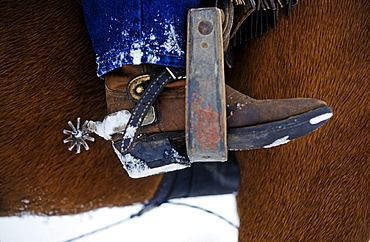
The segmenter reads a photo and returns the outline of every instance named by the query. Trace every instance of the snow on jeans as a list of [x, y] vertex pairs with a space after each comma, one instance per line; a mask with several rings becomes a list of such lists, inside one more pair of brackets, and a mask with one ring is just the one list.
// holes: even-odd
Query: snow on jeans
[[154, 64], [176, 67], [185, 68], [186, 26], [187, 11], [191, 8], [199, 6], [199, 0], [178, 0], [174, 1], [170, 0], [132, 0], [128, 1], [116, 0], [83, 0], [83, 6], [86, 23], [96, 55], [97, 73], [99, 77], [114, 69], [127, 64], [139, 64], [143, 63]]

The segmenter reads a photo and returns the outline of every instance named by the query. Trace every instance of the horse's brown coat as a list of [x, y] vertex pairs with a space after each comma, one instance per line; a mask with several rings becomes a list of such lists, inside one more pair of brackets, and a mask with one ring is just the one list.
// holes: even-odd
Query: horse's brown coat
[[[369, 91], [369, 4], [367, 0], [338, 2], [333, 0], [312, 2], [302, 1], [289, 19], [282, 17], [276, 29], [249, 42], [244, 48], [245, 55], [241, 56], [229, 79], [232, 85], [257, 98], [313, 97], [327, 101], [336, 114], [329, 123], [316, 132], [281, 147], [265, 150], [249, 151], [238, 153], [242, 174], [238, 203], [241, 222], [240, 241], [369, 241], [370, 232], [368, 139]], [[128, 178], [108, 143], [99, 139], [91, 145], [91, 150], [78, 155], [68, 152], [67, 146], [61, 142], [66, 136], [62, 134], [68, 120], [79, 117], [97, 120], [102, 119], [106, 113], [104, 99], [104, 83], [95, 76], [94, 55], [84, 26], [81, 8], [76, 1], [18, 1], [2, 0], [0, 4], [1, 63], [0, 68], [0, 101], [2, 118], [0, 124], [0, 216], [20, 215], [26, 213], [55, 215], [77, 213], [105, 206], [122, 206], [145, 201], [152, 196], [162, 176], [135, 180]]]
[[370, 92], [369, 67], [369, 38], [370, 10], [368, 1], [301, 1], [291, 17], [281, 19], [277, 28], [269, 33], [251, 41], [244, 47], [243, 52], [231, 77], [235, 86], [252, 96], [262, 99], [267, 98], [310, 97], [325, 100], [333, 109], [335, 116], [325, 126], [313, 133], [283, 146], [271, 149], [241, 152], [238, 156], [242, 174], [238, 203], [241, 226], [239, 231], [242, 241], [370, 241], [369, 140], [369, 96]]
[[77, 155], [67, 150], [68, 146], [61, 141], [68, 136], [62, 134], [62, 129], [70, 129], [66, 122], [71, 119], [75, 124], [77, 117], [93, 120], [101, 120], [106, 115], [104, 86], [104, 82], [95, 76], [94, 55], [83, 19], [82, 7], [75, 1], [9, 1], [0, 1], [1, 65], [0, 99], [2, 119], [0, 125], [1, 134], [0, 173], [0, 215], [7, 216], [27, 213], [56, 215], [82, 212], [105, 206], [123, 206], [151, 199], [161, 178], [160, 176], [136, 180], [130, 179], [120, 164], [109, 143], [97, 138], [95, 143], [90, 143], [90, 151]]

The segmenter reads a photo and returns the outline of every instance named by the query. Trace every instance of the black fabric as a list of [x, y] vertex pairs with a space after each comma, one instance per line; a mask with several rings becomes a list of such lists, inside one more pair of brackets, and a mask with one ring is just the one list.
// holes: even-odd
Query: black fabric
[[175, 174], [174, 183], [167, 199], [192, 197], [237, 193], [240, 179], [240, 170], [236, 159], [234, 153], [229, 152], [229, 158], [227, 162], [212, 162], [192, 163], [191, 167], [186, 169], [173, 172]]
[[279, 13], [282, 8], [286, 8], [286, 15], [290, 16], [291, 12], [291, 8], [296, 6], [298, 2], [297, 0], [255, 0], [250, 0], [251, 5], [255, 10], [248, 16], [239, 29], [234, 37], [231, 39], [230, 44], [231, 47], [241, 44], [250, 39], [257, 37], [257, 36], [268, 32], [269, 28], [275, 28], [279, 19]]
[[227, 162], [215, 162], [193, 163], [189, 168], [181, 170], [165, 173], [158, 189], [155, 195], [145, 206], [148, 208], [158, 206], [171, 199], [178, 198], [182, 198], [224, 194], [237, 193], [239, 185], [240, 175], [240, 170], [237, 161], [233, 152], [229, 152], [229, 158]]
[[236, 56], [240, 49], [241, 44], [245, 43], [245, 42], [258, 36], [268, 32], [270, 28], [276, 28], [279, 18], [279, 14], [281, 10], [285, 8], [286, 15], [290, 16], [292, 7], [296, 7], [299, 1], [295, 0], [249, 0], [251, 8], [256, 9], [247, 17], [238, 30], [233, 38], [231, 38], [228, 48], [225, 53], [225, 61], [231, 69], [234, 65]]

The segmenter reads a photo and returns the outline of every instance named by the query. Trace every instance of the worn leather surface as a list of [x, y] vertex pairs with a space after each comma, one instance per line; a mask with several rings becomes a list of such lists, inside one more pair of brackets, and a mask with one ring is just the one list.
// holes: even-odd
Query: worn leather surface
[[177, 69], [170, 73], [169, 74], [170, 70], [166, 71], [156, 72], [151, 76], [149, 85], [148, 85], [135, 105], [135, 106], [131, 111], [131, 116], [126, 127], [125, 134], [127, 134], [127, 130], [131, 129], [135, 130], [133, 134], [128, 136], [124, 135], [122, 141], [121, 152], [127, 151], [133, 143], [133, 141], [136, 137], [143, 121], [150, 108], [154, 103], [157, 97], [162, 91], [168, 83], [174, 80], [171, 74], [176, 76], [180, 75], [183, 70]]
[[[266, 123], [283, 119], [300, 114], [325, 105], [325, 102], [319, 100], [306, 98], [263, 100], [257, 100], [249, 97], [226, 85], [227, 105], [227, 122], [229, 128], [241, 127]], [[140, 133], [153, 133], [171, 131], [179, 131], [185, 129], [185, 80], [180, 80], [168, 84], [161, 94], [157, 98], [155, 105], [157, 118], [157, 122], [148, 126], [140, 127]], [[129, 99], [126, 90], [127, 84], [136, 74], [140, 75], [143, 67], [128, 65], [120, 68], [120, 72], [111, 73], [105, 76], [106, 81], [107, 91], [106, 95], [109, 112], [113, 112], [125, 109], [130, 109], [135, 106], [135, 102]], [[111, 86], [120, 90], [115, 91], [110, 89]]]
[[[158, 96], [154, 105], [156, 112], [157, 121], [149, 126], [141, 127], [141, 133], [151, 133], [167, 131], [171, 131], [184, 130], [185, 124], [185, 80], [180, 80], [167, 85], [163, 92]], [[108, 85], [113, 82], [118, 82], [125, 78], [121, 77], [121, 78], [114, 76], [110, 79], [109, 75], [106, 79], [106, 98], [109, 114], [121, 110], [125, 110], [134, 108], [136, 103], [128, 97], [126, 90], [127, 82], [115, 88], [119, 88], [123, 91], [116, 91], [109, 88]]]

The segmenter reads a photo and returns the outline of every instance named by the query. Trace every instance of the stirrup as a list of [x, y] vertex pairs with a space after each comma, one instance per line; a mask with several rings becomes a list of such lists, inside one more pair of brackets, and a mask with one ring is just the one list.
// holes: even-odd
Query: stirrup
[[191, 9], [188, 14], [188, 29], [186, 73], [187, 78], [186, 89], [186, 125], [185, 129], [186, 137], [186, 144], [188, 156], [191, 162], [227, 161], [227, 128], [226, 99], [224, 67], [222, 27], [222, 13], [220, 9], [216, 8], [201, 8], [199, 9]]

